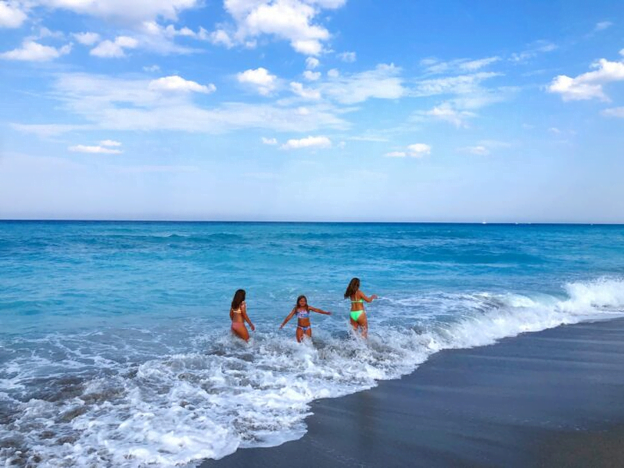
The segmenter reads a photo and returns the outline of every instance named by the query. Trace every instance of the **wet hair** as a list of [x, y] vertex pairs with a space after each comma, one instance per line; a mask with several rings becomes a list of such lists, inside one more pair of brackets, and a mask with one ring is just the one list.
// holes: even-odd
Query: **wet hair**
[[358, 278], [353, 278], [350, 282], [345, 292], [344, 297], [345, 298], [349, 298], [355, 295], [358, 290], [360, 286], [360, 279]]
[[246, 294], [245, 290], [241, 289], [238, 289], [234, 295], [231, 305], [232, 310], [237, 310], [245, 299]]
[[306, 303], [305, 307], [307, 311], [308, 309], [309, 311], [309, 307], [307, 299], [305, 295], [300, 295], [297, 299], [295, 308], [296, 306], [297, 310], [300, 306], [299, 303], [301, 299], [305, 299]]

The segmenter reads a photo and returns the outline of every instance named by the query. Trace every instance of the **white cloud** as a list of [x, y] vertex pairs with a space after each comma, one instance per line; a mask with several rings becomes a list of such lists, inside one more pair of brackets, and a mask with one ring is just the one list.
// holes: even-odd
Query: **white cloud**
[[20, 48], [0, 54], [0, 58], [11, 60], [28, 61], [49, 61], [58, 58], [71, 52], [72, 47], [70, 43], [60, 48], [42, 45], [33, 41], [25, 41]]
[[467, 147], [466, 150], [470, 153], [476, 155], [481, 155], [485, 156], [490, 154], [490, 153], [489, 149], [482, 145], [479, 145], [475, 146]]
[[494, 140], [480, 140], [476, 145], [463, 148], [459, 150], [464, 151], [474, 155], [482, 156], [486, 156], [490, 155], [493, 151], [498, 150], [512, 146], [510, 143]]
[[104, 140], [99, 142], [100, 146], [109, 147], [118, 147], [122, 146], [122, 143], [114, 140]]
[[416, 158], [420, 158], [431, 154], [431, 146], [427, 144], [421, 143], [417, 143], [415, 144], [409, 145], [405, 151], [394, 151], [384, 154], [385, 157], [404, 157], [408, 156]]
[[455, 109], [448, 103], [444, 103], [443, 105], [437, 106], [430, 110], [425, 112], [425, 115], [435, 118], [435, 119], [451, 123], [457, 127], [466, 127], [467, 125], [466, 120], [476, 115], [468, 111]]
[[27, 18], [27, 15], [12, 2], [0, 1], [0, 28], [16, 28], [20, 27]]
[[125, 53], [124, 49], [135, 49], [138, 45], [138, 41], [134, 38], [126, 36], [118, 36], [114, 41], [106, 40], [102, 42], [90, 51], [90, 55], [91, 55], [103, 58], [115, 58], [124, 57]]
[[603, 22], [598, 22], [595, 26], [595, 31], [602, 31], [607, 29], [613, 25], [613, 23], [609, 21], [601, 21]]
[[144, 66], [143, 69], [144, 71], [149, 72], [158, 72], [161, 70], [160, 66], [155, 64], [155, 65], [148, 66]]
[[236, 75], [238, 82], [246, 85], [250, 85], [256, 89], [260, 94], [265, 96], [271, 94], [276, 88], [277, 77], [271, 74], [264, 68], [261, 67], [257, 69], [250, 69]]
[[122, 150], [110, 148], [102, 146], [75, 145], [68, 147], [69, 151], [74, 152], [94, 154], [121, 154]]
[[91, 127], [87, 125], [55, 124], [28, 124], [10, 123], [12, 128], [21, 132], [32, 134], [36, 135], [41, 138], [47, 138], [56, 136], [73, 131], [91, 130]]
[[356, 61], [356, 53], [354, 52], [346, 52], [338, 54], [338, 58], [344, 62], [348, 63], [352, 63]]
[[214, 84], [202, 85], [194, 81], [186, 80], [179, 76], [175, 75], [172, 76], [164, 77], [151, 81], [148, 86], [148, 89], [155, 91], [174, 92], [196, 92], [206, 94], [216, 91], [216, 87]]
[[305, 99], [318, 100], [322, 97], [319, 91], [314, 89], [306, 88], [300, 83], [296, 82], [291, 82], [290, 85], [292, 92]]
[[65, 9], [76, 13], [94, 16], [104, 19], [127, 23], [138, 23], [153, 20], [160, 17], [171, 20], [176, 20], [179, 13], [185, 10], [199, 6], [202, 3], [198, 0], [134, 0], [130, 1], [124, 0], [33, 0], [38, 4], [51, 8]]
[[164, 93], [149, 89], [150, 79], [135, 79], [76, 73], [59, 73], [56, 78], [50, 98], [58, 100], [65, 112], [79, 120], [65, 126], [40, 124], [30, 125], [18, 123], [11, 126], [25, 132], [56, 134], [75, 130], [146, 131], [165, 130], [217, 134], [243, 129], [254, 129], [275, 132], [316, 132], [323, 129], [347, 130], [350, 125], [341, 118], [338, 110], [325, 102], [303, 108], [289, 105], [261, 104], [250, 104], [238, 102], [226, 102], [215, 106], [205, 107], [193, 102], [194, 93]]
[[422, 157], [426, 155], [430, 155], [431, 151], [431, 145], [421, 143], [417, 143], [407, 146], [408, 151], [407, 152], [409, 156], [414, 157]]
[[467, 94], [474, 93], [482, 81], [502, 75], [500, 73], [490, 72], [479, 72], [477, 73], [448, 77], [422, 80], [417, 82], [415, 87], [411, 93], [413, 96], [420, 97], [431, 96], [443, 94]]
[[340, 76], [340, 72], [336, 69], [331, 69], [327, 72], [327, 76], [331, 78], [336, 78]]
[[617, 108], [612, 108], [606, 109], [602, 111], [602, 115], [609, 117], [624, 118], [624, 107], [615, 107]]
[[402, 79], [399, 75], [400, 69], [392, 64], [388, 65], [384, 64], [380, 64], [373, 70], [342, 76], [332, 73], [329, 81], [320, 85], [320, 91], [336, 101], [343, 104], [353, 104], [365, 101], [371, 98], [386, 99], [397, 99], [405, 95], [406, 91], [402, 85]]
[[555, 78], [546, 90], [552, 93], [560, 94], [564, 101], [598, 99], [604, 101], [610, 101], [604, 92], [603, 85], [610, 82], [620, 81], [624, 80], [624, 62], [611, 62], [605, 59], [600, 59], [591, 66], [596, 70], [579, 75], [575, 79], [565, 75], [560, 75]]
[[305, 138], [299, 139], [291, 139], [289, 140], [280, 148], [288, 150], [292, 149], [315, 148], [321, 149], [331, 147], [332, 144], [330, 139], [324, 136], [312, 137], [314, 136], [310, 136]]
[[100, 35], [96, 33], [92, 32], [84, 32], [80, 33], [76, 33], [72, 34], [75, 39], [81, 44], [88, 46], [92, 46], [93, 45], [100, 40]]
[[275, 138], [268, 138], [262, 137], [261, 140], [263, 144], [268, 145], [277, 145], [278, 143], [277, 139]]
[[313, 70], [317, 68], [320, 64], [320, 62], [317, 58], [313, 57], [308, 57], [306, 60], [306, 66], [309, 70]]
[[561, 134], [561, 130], [555, 127], [551, 127], [547, 130], [551, 133], [556, 134]]
[[314, 72], [309, 70], [305, 70], [307, 71], [304, 71], [303, 76], [306, 80], [311, 81], [315, 81], [319, 80], [321, 76], [321, 72]]
[[323, 49], [323, 43], [330, 39], [330, 32], [322, 26], [314, 23], [315, 17], [325, 9], [335, 9], [343, 6], [347, 0], [224, 0], [224, 6], [235, 22], [232, 33], [226, 33], [227, 26], [220, 27], [222, 43], [227, 46], [229, 42], [242, 44], [263, 35], [269, 35], [289, 41], [294, 50], [300, 53], [313, 56], [319, 55]]
[[517, 63], [522, 63], [543, 53], [551, 52], [558, 49], [557, 45], [547, 41], [539, 40], [529, 45], [529, 46], [526, 50], [516, 53], [511, 54], [509, 61]]
[[234, 41], [226, 31], [222, 30], [216, 30], [210, 34], [210, 40], [213, 44], [222, 45], [229, 49], [235, 45]]
[[479, 59], [457, 59], [449, 61], [443, 61], [433, 58], [427, 58], [420, 61], [420, 64], [425, 67], [425, 71], [430, 74], [453, 73], [458, 73], [475, 72], [493, 63], [500, 61], [501, 57], [496, 56]]

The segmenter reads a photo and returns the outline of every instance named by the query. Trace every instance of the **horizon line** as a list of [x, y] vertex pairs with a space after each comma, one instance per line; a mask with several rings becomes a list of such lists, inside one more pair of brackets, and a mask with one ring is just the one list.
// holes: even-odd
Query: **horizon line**
[[623, 226], [624, 222], [580, 222], [552, 221], [520, 221], [516, 222], [510, 221], [388, 221], [332, 221], [326, 220], [322, 221], [298, 220], [210, 220], [174, 219], [93, 219], [67, 218], [0, 218], [0, 222], [53, 222], [114, 223], [206, 223], [241, 224], [245, 223], [266, 224], [439, 224], [474, 225], [565, 225], [591, 226], [595, 225], [604, 226]]

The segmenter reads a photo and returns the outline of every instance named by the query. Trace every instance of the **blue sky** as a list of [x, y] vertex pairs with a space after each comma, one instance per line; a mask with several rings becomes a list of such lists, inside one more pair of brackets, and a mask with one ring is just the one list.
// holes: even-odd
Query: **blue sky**
[[0, 218], [371, 221], [624, 222], [624, 3], [613, 1], [526, 1], [220, 0], [0, 0]]

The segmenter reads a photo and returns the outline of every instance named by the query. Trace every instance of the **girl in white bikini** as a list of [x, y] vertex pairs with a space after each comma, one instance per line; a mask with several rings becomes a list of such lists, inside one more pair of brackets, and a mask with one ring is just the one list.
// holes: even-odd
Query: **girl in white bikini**
[[331, 315], [331, 312], [324, 311], [308, 305], [307, 299], [303, 294], [297, 298], [296, 304], [291, 312], [285, 319], [280, 328], [281, 329], [285, 326], [287, 322], [297, 315], [298, 323], [296, 330], [296, 338], [299, 343], [303, 340], [304, 335], [311, 338], [312, 335], [310, 318], [310, 311], [326, 315]]

